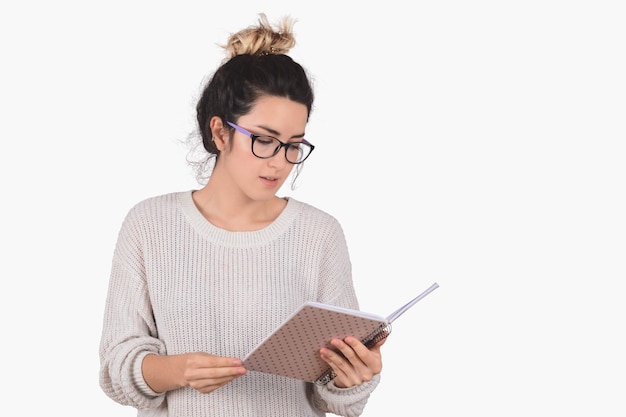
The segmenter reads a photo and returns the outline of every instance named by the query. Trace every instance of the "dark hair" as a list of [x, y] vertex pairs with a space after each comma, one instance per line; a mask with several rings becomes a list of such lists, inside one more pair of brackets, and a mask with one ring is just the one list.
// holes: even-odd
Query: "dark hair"
[[[200, 144], [206, 153], [189, 159], [190, 164], [196, 166], [196, 177], [200, 183], [209, 177], [209, 165], [216, 162], [220, 154], [214, 143], [210, 123], [212, 117], [220, 117], [224, 126], [229, 121], [236, 123], [241, 116], [248, 114], [259, 99], [264, 96], [272, 96], [286, 98], [306, 106], [307, 110], [307, 122], [312, 109], [314, 97], [310, 79], [303, 67], [286, 54], [295, 44], [293, 29], [295, 20], [285, 16], [276, 26], [272, 26], [265, 15], [261, 13], [257, 24], [230, 35], [226, 44], [221, 46], [227, 51], [227, 56], [206, 85], [196, 106], [198, 129], [199, 136], [193, 133], [189, 139], [194, 141], [190, 155], [200, 150]], [[303, 164], [298, 164], [295, 169], [294, 182], [302, 168]]]
[[303, 67], [287, 55], [264, 54], [260, 55], [243, 54], [235, 56], [222, 65], [215, 73], [204, 89], [203, 93], [196, 106], [198, 127], [201, 135], [204, 149], [210, 154], [219, 157], [219, 151], [213, 142], [210, 121], [214, 116], [220, 117], [225, 125], [227, 121], [237, 122], [238, 118], [248, 113], [260, 97], [268, 95], [287, 98], [307, 107], [307, 116], [311, 113], [314, 96], [310, 81]]

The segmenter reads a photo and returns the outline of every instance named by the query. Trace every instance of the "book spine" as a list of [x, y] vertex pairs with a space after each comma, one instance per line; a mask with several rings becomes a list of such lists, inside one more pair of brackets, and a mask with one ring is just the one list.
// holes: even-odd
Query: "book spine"
[[378, 329], [371, 334], [361, 341], [369, 350], [371, 348], [384, 339], [390, 334], [391, 330], [391, 323], [385, 325], [381, 325]]
[[[390, 334], [392, 329], [390, 324], [382, 325], [368, 336], [361, 341], [369, 350], [371, 348], [384, 339]], [[336, 374], [331, 366], [315, 381], [316, 384], [321, 385], [325, 385], [336, 377]]]

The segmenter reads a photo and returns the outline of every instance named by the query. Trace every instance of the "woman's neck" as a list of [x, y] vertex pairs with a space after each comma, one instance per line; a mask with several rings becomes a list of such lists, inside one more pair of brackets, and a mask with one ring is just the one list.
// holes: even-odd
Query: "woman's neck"
[[240, 195], [221, 191], [210, 185], [210, 181], [202, 189], [193, 192], [192, 198], [197, 208], [206, 219], [215, 226], [230, 231], [252, 231], [261, 229], [269, 225], [281, 214], [287, 203], [286, 199], [275, 197], [268, 200], [255, 201]]

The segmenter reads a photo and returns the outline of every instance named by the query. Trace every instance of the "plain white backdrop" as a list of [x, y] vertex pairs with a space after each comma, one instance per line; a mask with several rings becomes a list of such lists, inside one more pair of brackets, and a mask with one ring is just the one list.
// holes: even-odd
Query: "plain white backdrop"
[[363, 309], [384, 316], [436, 281], [441, 287], [398, 320], [384, 350], [383, 379], [363, 415], [484, 416], [625, 415], [626, 355], [624, 286], [626, 238], [626, 33], [620, 1], [491, 1], [383, 2], [275, 2], [265, 8], [259, 2], [141, 1], [76, 2], [62, 0], [0, 5], [0, 139], [0, 170], [3, 194], [1, 225], [3, 279], [0, 294], [2, 396], [14, 415], [133, 416], [135, 412], [108, 399], [98, 387], [98, 342], [111, 258], [120, 223], [132, 204], [153, 195], [199, 187], [185, 161], [187, 149], [180, 143], [194, 128], [194, 106], [203, 83], [224, 57], [219, 46], [230, 33], [254, 23], [262, 11], [274, 22], [286, 14], [296, 18], [297, 45], [291, 55], [312, 73], [317, 98], [306, 135], [317, 147], [293, 190], [282, 192], [331, 212], [343, 225], [352, 255], [355, 284]]

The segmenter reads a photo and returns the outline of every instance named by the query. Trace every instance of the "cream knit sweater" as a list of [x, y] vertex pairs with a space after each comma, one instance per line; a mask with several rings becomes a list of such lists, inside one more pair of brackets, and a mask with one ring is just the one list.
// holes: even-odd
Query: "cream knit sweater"
[[207, 417], [322, 416], [327, 412], [345, 416], [357, 416], [361, 414], [369, 396], [379, 382], [379, 374], [370, 382], [348, 389], [336, 388], [332, 382], [323, 386], [252, 371], [209, 394], [201, 394], [191, 388], [183, 388], [159, 395], [148, 387], [141, 374], [141, 361], [147, 353], [172, 354], [201, 351], [217, 355], [243, 358], [303, 302], [313, 300], [351, 308], [359, 308], [351, 277], [351, 265], [343, 232], [336, 219], [320, 210], [291, 198], [280, 216], [269, 226], [254, 232], [231, 232], [215, 227], [204, 218], [194, 205], [190, 190], [147, 199], [130, 210], [121, 228], [113, 259], [100, 348], [100, 385], [105, 393], [119, 403], [137, 408], [139, 416]]

